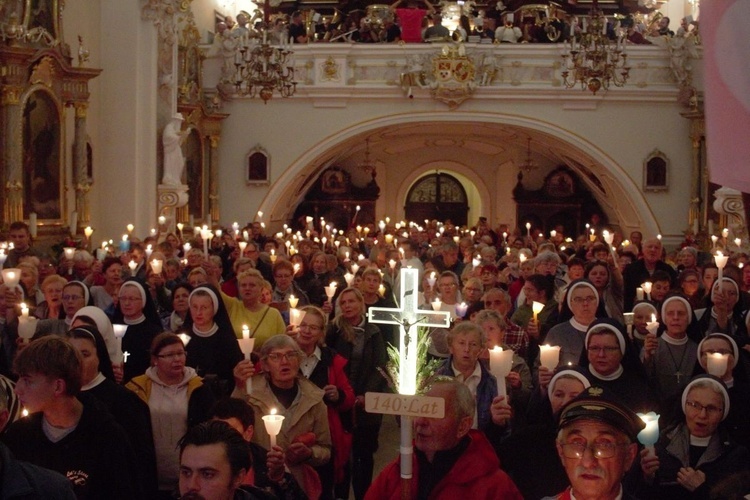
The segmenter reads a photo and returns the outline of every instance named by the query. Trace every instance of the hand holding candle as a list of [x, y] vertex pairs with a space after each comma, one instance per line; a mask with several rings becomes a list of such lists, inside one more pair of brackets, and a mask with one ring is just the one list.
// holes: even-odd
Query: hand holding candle
[[532, 301], [533, 320], [534, 322], [538, 322], [538, 316], [544, 308], [544, 304], [536, 301]]
[[276, 409], [272, 407], [270, 414], [262, 417], [265, 427], [266, 431], [270, 437], [270, 448], [276, 447], [276, 438], [280, 431], [285, 416], [277, 415], [276, 413]]
[[652, 283], [648, 281], [645, 282], [640, 285], [642, 289], [645, 294], [646, 298], [646, 300], [650, 300], [650, 295], [652, 287]]
[[637, 437], [640, 443], [644, 445], [649, 454], [652, 455], [655, 453], [654, 446], [658, 440], [659, 436], [659, 430], [658, 421], [660, 416], [653, 411], [648, 413], [636, 413], [646, 425], [644, 429], [638, 433]]
[[656, 336], [659, 327], [659, 323], [656, 321], [656, 317], [653, 313], [651, 316], [651, 321], [647, 323], [646, 327], [649, 332], [650, 335]]
[[721, 284], [723, 277], [723, 271], [728, 261], [729, 257], [724, 255], [721, 251], [717, 251], [716, 255], [714, 257], [715, 262], [718, 269], [718, 275], [717, 282]]
[[496, 346], [491, 350], [489, 351], [490, 359], [490, 372], [496, 377], [498, 389], [498, 395], [503, 396], [507, 396], [505, 377], [507, 377], [511, 370], [513, 357], [513, 351], [509, 349], [504, 351], [502, 347]]
[[[238, 340], [239, 345], [242, 352], [246, 360], [251, 360], [251, 354], [254, 347], [254, 343], [255, 339], [250, 337], [249, 329], [247, 325], [242, 325], [242, 338]], [[251, 377], [246, 380], [246, 391], [248, 395], [252, 393], [252, 379]]]

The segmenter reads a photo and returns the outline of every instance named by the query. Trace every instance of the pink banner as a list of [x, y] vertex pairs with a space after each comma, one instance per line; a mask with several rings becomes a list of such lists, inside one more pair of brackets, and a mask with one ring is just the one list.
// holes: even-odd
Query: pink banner
[[750, 56], [750, 37], [747, 32], [750, 21], [750, 0], [711, 0], [701, 2], [700, 19], [700, 30], [704, 47], [704, 59], [705, 103], [708, 161], [710, 180], [715, 183], [750, 193]]

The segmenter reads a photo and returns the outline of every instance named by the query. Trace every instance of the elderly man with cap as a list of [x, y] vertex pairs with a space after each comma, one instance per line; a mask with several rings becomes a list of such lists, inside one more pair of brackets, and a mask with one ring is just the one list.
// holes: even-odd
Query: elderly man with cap
[[612, 500], [630, 498], [623, 492], [622, 479], [632, 466], [638, 452], [637, 434], [646, 426], [637, 415], [599, 387], [590, 387], [562, 409], [558, 426], [557, 450], [570, 482], [570, 487], [555, 497], [547, 497], [559, 500], [575, 499], [580, 500]]
[[725, 384], [711, 375], [701, 375], [694, 378], [682, 391], [681, 408], [685, 418], [677, 425], [665, 428], [662, 432], [653, 452], [644, 449], [641, 453], [641, 469], [645, 478], [651, 485], [650, 497], [663, 499], [714, 498], [741, 498], [747, 491], [729, 491], [733, 488], [742, 489], [742, 485], [727, 478], [745, 475], [750, 471], [750, 454], [745, 447], [737, 444], [729, 437], [721, 424], [728, 416], [730, 409], [730, 401]]
[[[413, 475], [410, 498], [451, 499], [479, 500], [484, 499], [522, 499], [521, 495], [514, 483], [500, 467], [499, 461], [490, 444], [480, 431], [472, 430], [475, 403], [468, 388], [457, 380], [441, 378], [435, 381], [425, 395], [445, 399], [445, 414], [443, 418], [416, 418], [414, 432], [415, 452], [413, 456]], [[400, 457], [385, 467], [367, 492], [364, 500], [394, 500], [402, 498], [402, 481], [400, 477]]]

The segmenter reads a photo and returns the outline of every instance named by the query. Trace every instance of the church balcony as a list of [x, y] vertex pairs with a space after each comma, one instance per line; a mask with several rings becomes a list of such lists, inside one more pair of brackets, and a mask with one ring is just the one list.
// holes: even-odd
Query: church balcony
[[[702, 65], [684, 53], [670, 53], [670, 48], [653, 45], [627, 46], [630, 75], [624, 87], [610, 86], [609, 91], [602, 89], [594, 95], [590, 90], [582, 90], [579, 84], [572, 88], [565, 88], [562, 77], [564, 44], [465, 44], [466, 54], [474, 64], [476, 88], [471, 98], [478, 101], [555, 101], [570, 109], [595, 109], [600, 101], [672, 103], [690, 98], [680, 88], [676, 75], [690, 73], [692, 87], [702, 90]], [[293, 46], [297, 89], [293, 99], [310, 101], [314, 107], [344, 107], [352, 100], [384, 101], [405, 100], [409, 94], [416, 100], [432, 100], [429, 84], [433, 79], [432, 58], [440, 54], [444, 44], [380, 44], [317, 43]], [[218, 58], [208, 58], [204, 67], [204, 87], [213, 89], [219, 82], [222, 60]], [[421, 69], [425, 79], [409, 88], [403, 83], [404, 75], [417, 74]], [[700, 57], [700, 51], [694, 51], [695, 57]]]

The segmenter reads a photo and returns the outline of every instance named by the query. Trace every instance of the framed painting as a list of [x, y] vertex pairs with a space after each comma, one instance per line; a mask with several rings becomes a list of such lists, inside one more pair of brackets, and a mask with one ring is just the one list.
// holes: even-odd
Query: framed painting
[[256, 185], [267, 184], [271, 181], [269, 176], [270, 168], [270, 158], [267, 152], [262, 148], [256, 145], [246, 156], [246, 161], [245, 165], [246, 173], [246, 183], [249, 185]]
[[668, 190], [669, 172], [669, 161], [665, 154], [655, 148], [646, 158], [643, 165], [644, 171], [643, 176], [643, 187], [644, 191], [648, 191], [655, 192]]

